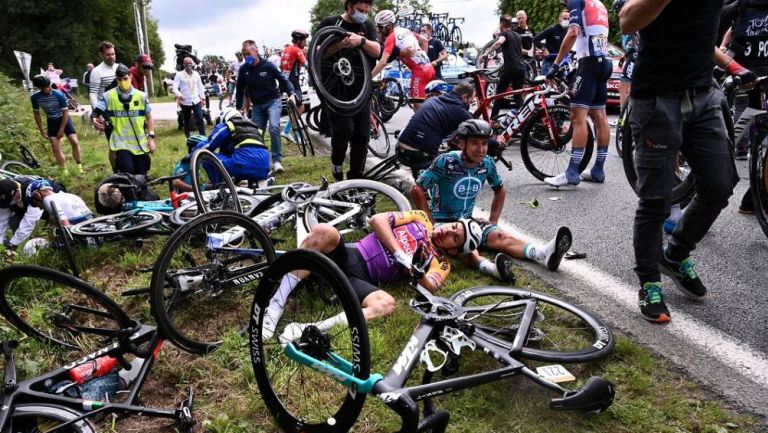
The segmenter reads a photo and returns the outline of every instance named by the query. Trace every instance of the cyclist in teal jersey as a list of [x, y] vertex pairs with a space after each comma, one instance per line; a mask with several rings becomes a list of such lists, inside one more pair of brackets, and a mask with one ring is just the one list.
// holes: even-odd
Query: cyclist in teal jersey
[[[492, 133], [490, 125], [481, 119], [470, 119], [460, 124], [457, 133], [462, 151], [447, 152], [437, 157], [430, 168], [423, 172], [411, 191], [416, 206], [427, 213], [432, 222], [450, 222], [465, 218], [472, 218], [476, 198], [486, 181], [494, 191], [489, 220], [475, 219], [483, 229], [479, 250], [500, 252], [493, 263], [479, 255], [476, 250], [461, 257], [482, 272], [507, 281], [506, 275], [511, 262], [510, 256], [522, 259], [530, 259], [540, 263], [552, 271], [556, 270], [572, 242], [572, 236], [568, 227], [561, 227], [554, 238], [546, 244], [539, 245], [517, 238], [497, 226], [506, 196], [506, 190], [491, 158], [487, 155], [488, 141]], [[429, 190], [431, 199], [426, 198]]]

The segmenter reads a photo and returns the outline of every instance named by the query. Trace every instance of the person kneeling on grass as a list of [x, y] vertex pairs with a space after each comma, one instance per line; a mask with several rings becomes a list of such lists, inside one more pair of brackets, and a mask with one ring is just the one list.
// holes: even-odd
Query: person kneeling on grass
[[[545, 245], [538, 245], [519, 239], [497, 226], [506, 196], [506, 189], [491, 157], [487, 155], [489, 139], [493, 133], [489, 123], [479, 119], [471, 119], [460, 123], [457, 134], [461, 151], [453, 151], [438, 156], [429, 168], [421, 174], [411, 191], [416, 207], [424, 211], [432, 222], [454, 222], [464, 218], [471, 218], [477, 196], [486, 180], [493, 191], [489, 221], [474, 219], [482, 228], [481, 240], [477, 249], [500, 252], [493, 263], [483, 257], [475, 250], [461, 258], [482, 272], [511, 283], [511, 257], [534, 260], [552, 271], [556, 271], [564, 255], [570, 248], [573, 239], [568, 227], [560, 227], [555, 237]], [[430, 201], [426, 198], [430, 190]]]
[[43, 179], [41, 180], [36, 180], [29, 184], [26, 189], [26, 196], [33, 206], [43, 209], [50, 215], [52, 221], [55, 214], [52, 210], [57, 209], [59, 219], [65, 227], [77, 224], [92, 218], [95, 216], [85, 203], [79, 196], [69, 193], [61, 191], [55, 193], [52, 184], [48, 181]]
[[[433, 294], [444, 282], [450, 272], [450, 263], [446, 256], [470, 252], [479, 242], [481, 230], [477, 223], [463, 220], [457, 224], [447, 224], [435, 229], [424, 211], [407, 211], [375, 214], [369, 221], [372, 232], [361, 240], [352, 244], [346, 244], [336, 228], [325, 223], [313, 227], [299, 248], [321, 252], [335, 262], [348, 277], [354, 291], [361, 303], [363, 313], [366, 320], [393, 314], [396, 305], [394, 297], [377, 286], [381, 284], [409, 278], [414, 254], [421, 243], [425, 246], [424, 254], [430, 254], [431, 259], [419, 283]], [[282, 306], [305, 275], [286, 274], [266, 311], [262, 332], [266, 340], [275, 335], [278, 321], [282, 315]], [[290, 324], [281, 332], [280, 341], [292, 341], [300, 335], [306, 325]], [[345, 323], [346, 317], [343, 313], [314, 325], [325, 331], [335, 325]]]
[[174, 168], [172, 175], [174, 176], [185, 173], [184, 177], [180, 179], [174, 179], [172, 182], [176, 193], [189, 192], [193, 192], [190, 163], [191, 154], [196, 147], [202, 143], [207, 143], [207, 138], [203, 135], [195, 134], [187, 138], [186, 142], [188, 154], [179, 161]]

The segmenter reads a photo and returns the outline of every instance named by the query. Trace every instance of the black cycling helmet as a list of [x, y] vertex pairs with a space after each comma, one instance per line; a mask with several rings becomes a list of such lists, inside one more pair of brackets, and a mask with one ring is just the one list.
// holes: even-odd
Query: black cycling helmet
[[477, 137], [486, 138], [490, 138], [492, 134], [492, 129], [488, 122], [481, 119], [470, 119], [461, 123], [458, 128], [457, 133], [460, 138]]
[[118, 78], [122, 78], [129, 75], [130, 71], [128, 67], [123, 64], [118, 64], [115, 70], [115, 76]]
[[32, 83], [35, 87], [40, 88], [48, 87], [52, 85], [50, 81], [46, 76], [42, 75], [37, 75], [32, 78]]
[[302, 40], [308, 38], [309, 34], [309, 33], [303, 30], [294, 30], [291, 34], [292, 39], [295, 40]]

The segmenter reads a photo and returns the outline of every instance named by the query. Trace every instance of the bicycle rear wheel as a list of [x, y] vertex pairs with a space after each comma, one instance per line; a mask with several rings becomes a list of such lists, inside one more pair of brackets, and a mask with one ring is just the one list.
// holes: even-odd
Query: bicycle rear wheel
[[392, 115], [401, 107], [407, 105], [408, 98], [399, 80], [392, 77], [388, 77], [383, 79], [382, 80], [383, 91], [382, 94], [383, 98], [390, 102], [390, 105], [380, 101], [381, 106], [392, 106]]
[[0, 270], [0, 313], [24, 334], [54, 346], [69, 350], [90, 353], [104, 347], [107, 340], [120, 338], [134, 323], [120, 307], [105, 294], [71, 275], [39, 266], [25, 265], [14, 265]]
[[192, 353], [203, 354], [216, 349], [228, 333], [244, 331], [248, 321], [248, 311], [256, 286], [275, 257], [273, 246], [259, 225], [245, 215], [229, 211], [215, 211], [200, 216], [186, 224], [173, 234], [161, 252], [153, 271], [150, 286], [150, 298], [151, 312], [163, 334], [177, 346]]
[[527, 306], [530, 302], [536, 307], [532, 323], [526, 335], [521, 335], [524, 340], [521, 350], [510, 354], [537, 361], [573, 363], [589, 362], [604, 358], [613, 350], [615, 340], [609, 328], [600, 320], [580, 308], [559, 299], [540, 293], [502, 287], [481, 287], [456, 293], [451, 299], [458, 302], [467, 312], [466, 318], [476, 327], [475, 336], [479, 337], [511, 350]]
[[[195, 199], [198, 205], [198, 212], [203, 213], [216, 210], [231, 210], [241, 213], [242, 211], [237, 195], [236, 188], [229, 174], [219, 159], [210, 151], [202, 149], [194, 152], [191, 158], [190, 165], [192, 184]], [[206, 191], [217, 191], [218, 194], [203, 194], [204, 185]]]
[[750, 185], [755, 214], [760, 225], [766, 236], [768, 236], [768, 136], [764, 133], [759, 133], [753, 140], [751, 147], [749, 164], [750, 168]]
[[93, 218], [77, 224], [68, 229], [73, 235], [82, 237], [103, 236], [131, 235], [140, 233], [161, 222], [163, 218], [162, 213], [151, 211], [130, 211], [122, 213]]
[[388, 133], [380, 116], [373, 110], [371, 112], [371, 127], [370, 138], [368, 144], [368, 149], [376, 156], [380, 158], [385, 158], [389, 155], [390, 149], [390, 141]]
[[[260, 284], [253, 300], [249, 330], [252, 367], [261, 395], [277, 424], [283, 431], [328, 432], [343, 432], [351, 429], [360, 413], [367, 395], [356, 388], [344, 386], [336, 380], [287, 356], [283, 344], [291, 343], [300, 353], [336, 367], [362, 380], [368, 379], [370, 370], [370, 350], [366, 325], [359, 302], [347, 278], [333, 261], [317, 252], [308, 250], [296, 250], [288, 252], [273, 263]], [[286, 274], [298, 272], [307, 275], [288, 293], [280, 289]], [[319, 291], [332, 292], [334, 296], [318, 296]]]
[[[198, 210], [198, 206], [196, 202], [188, 202], [173, 210], [169, 215], [169, 222], [178, 227], [193, 219], [201, 213]], [[262, 200], [250, 195], [238, 194], [238, 199], [244, 215], [249, 215]]]
[[59, 425], [79, 417], [81, 414], [69, 408], [63, 406], [48, 404], [24, 404], [20, 405], [14, 405], [7, 426], [7, 432], [20, 433], [38, 433], [50, 431], [54, 431], [57, 433], [97, 433], [96, 427], [87, 419], [82, 419], [77, 421], [66, 427], [53, 429]]
[[305, 112], [305, 117], [307, 126], [312, 130], [319, 133], [319, 112], [321, 109], [321, 105], [316, 105], [316, 106]]
[[2, 170], [10, 172], [14, 175], [19, 175], [21, 176], [34, 174], [34, 169], [26, 163], [20, 161], [10, 160], [5, 160], [0, 165], [0, 170]]

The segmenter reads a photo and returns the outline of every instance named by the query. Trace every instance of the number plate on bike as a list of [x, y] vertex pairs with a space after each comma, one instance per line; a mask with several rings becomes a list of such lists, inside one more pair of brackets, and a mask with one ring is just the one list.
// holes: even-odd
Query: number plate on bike
[[556, 383], [560, 383], [574, 381], [577, 379], [570, 372], [561, 365], [554, 364], [556, 365], [551, 365], [539, 367], [536, 368], [537, 374], [542, 377]]

